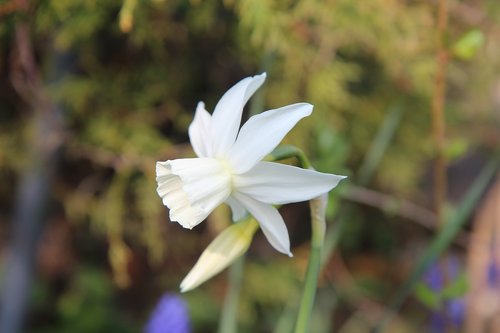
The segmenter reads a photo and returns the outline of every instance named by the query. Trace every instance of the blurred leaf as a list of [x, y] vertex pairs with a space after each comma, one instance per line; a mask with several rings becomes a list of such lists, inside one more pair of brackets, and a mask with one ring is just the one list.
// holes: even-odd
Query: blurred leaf
[[445, 286], [442, 291], [442, 297], [445, 299], [455, 299], [461, 297], [465, 295], [469, 289], [469, 285], [467, 277], [467, 274], [463, 273], [459, 275]]
[[469, 144], [465, 138], [456, 138], [450, 142], [446, 145], [444, 153], [448, 160], [454, 160], [459, 158], [465, 155], [465, 154], [469, 148]]
[[452, 48], [453, 54], [458, 58], [462, 60], [469, 60], [473, 58], [480, 48], [484, 45], [485, 41], [485, 37], [482, 31], [478, 29], [472, 29], [466, 33], [456, 42]]
[[414, 292], [417, 299], [423, 304], [427, 307], [434, 310], [438, 310], [440, 307], [442, 298], [440, 293], [433, 290], [423, 283], [418, 283], [415, 287]]

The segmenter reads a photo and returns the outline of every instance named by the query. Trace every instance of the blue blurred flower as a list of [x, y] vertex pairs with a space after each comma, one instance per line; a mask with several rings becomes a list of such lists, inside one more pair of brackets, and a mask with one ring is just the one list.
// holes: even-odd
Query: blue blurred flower
[[458, 298], [443, 302], [445, 303], [442, 309], [438, 311], [432, 311], [430, 319], [430, 332], [435, 333], [439, 333], [446, 332], [447, 324], [454, 328], [461, 328], [465, 317], [465, 303], [462, 298]]
[[451, 325], [456, 328], [460, 328], [462, 326], [465, 316], [465, 303], [463, 298], [457, 298], [446, 302], [446, 311]]
[[443, 275], [441, 271], [441, 267], [440, 266], [436, 264], [432, 264], [424, 275], [424, 279], [428, 286], [428, 287], [434, 291], [439, 291], [443, 288], [444, 282]]
[[496, 288], [499, 284], [499, 278], [500, 278], [499, 274], [500, 274], [498, 266], [495, 261], [495, 260], [492, 259], [489, 264], [488, 267], [487, 276], [488, 286], [491, 288]]
[[148, 322], [145, 327], [145, 333], [190, 333], [191, 331], [188, 310], [184, 300], [180, 297], [171, 293], [167, 293], [162, 297], [153, 311]]
[[[465, 315], [465, 302], [463, 298], [455, 296], [451, 298], [442, 293], [448, 286], [456, 282], [460, 274], [460, 261], [455, 257], [449, 257], [440, 265], [437, 263], [432, 264], [424, 275], [424, 280], [430, 290], [438, 296], [438, 308], [431, 308], [430, 325], [430, 332], [437, 333], [446, 332], [448, 327], [458, 328], [462, 327]], [[499, 272], [491, 274], [497, 274]]]

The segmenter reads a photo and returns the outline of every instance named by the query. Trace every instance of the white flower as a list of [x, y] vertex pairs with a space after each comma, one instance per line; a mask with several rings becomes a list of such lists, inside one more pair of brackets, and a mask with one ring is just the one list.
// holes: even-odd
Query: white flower
[[216, 106], [212, 116], [206, 111], [203, 102], [198, 103], [194, 119], [189, 128], [190, 141], [198, 158], [177, 159], [164, 162], [157, 162], [156, 169], [158, 186], [157, 190], [165, 205], [169, 207], [171, 221], [176, 221], [186, 228], [192, 228], [201, 222], [219, 205], [225, 202], [231, 207], [234, 220], [239, 220], [248, 212], [255, 217], [271, 245], [279, 251], [291, 256], [288, 232], [281, 216], [273, 205], [309, 200], [331, 190], [345, 177], [261, 160], [275, 148], [299, 120], [311, 114], [313, 106], [306, 103], [299, 103], [272, 110], [253, 116], [239, 129], [244, 105], [265, 80], [267, 74], [263, 74], [243, 79], [226, 92]]

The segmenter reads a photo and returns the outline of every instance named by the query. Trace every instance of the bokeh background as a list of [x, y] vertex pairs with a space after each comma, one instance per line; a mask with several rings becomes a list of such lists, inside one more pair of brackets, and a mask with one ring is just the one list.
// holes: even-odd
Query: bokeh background
[[[500, 5], [497, 0], [448, 0], [446, 25], [437, 29], [438, 7], [444, 0], [297, 1], [207, 0], [48, 1], [0, 0], [0, 251], [2, 284], [0, 325], [17, 320], [20, 308], [24, 332], [143, 332], [157, 302], [166, 293], [177, 293], [179, 284], [208, 243], [230, 222], [224, 206], [191, 232], [168, 220], [168, 213], [155, 192], [155, 161], [194, 156], [186, 133], [198, 101], [204, 101], [211, 112], [223, 92], [242, 78], [266, 71], [268, 80], [246, 109], [245, 116], [264, 110], [305, 101], [315, 105], [313, 115], [299, 123], [284, 141], [302, 148], [319, 171], [348, 175], [349, 179], [331, 193], [325, 254], [311, 332], [364, 333], [381, 326], [381, 332], [500, 332], [500, 252], [500, 181], [497, 177], [500, 134]], [[238, 311], [238, 332], [291, 332], [307, 261], [310, 230], [307, 203], [281, 207], [291, 236], [293, 260], [275, 252], [259, 231], [247, 255]], [[216, 332], [227, 283], [225, 272], [184, 296], [193, 333]], [[445, 201], [440, 199], [434, 182], [436, 166], [447, 180]], [[439, 95], [439, 72], [445, 75], [444, 107], [432, 107]], [[434, 132], [432, 123], [444, 119], [444, 138]]]

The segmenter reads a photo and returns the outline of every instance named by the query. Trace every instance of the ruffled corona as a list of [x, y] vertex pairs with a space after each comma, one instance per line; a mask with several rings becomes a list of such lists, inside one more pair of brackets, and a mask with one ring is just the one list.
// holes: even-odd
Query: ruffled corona
[[231, 184], [231, 177], [230, 173], [224, 165], [216, 159], [206, 158], [197, 158], [195, 159], [183, 159], [171, 160], [164, 162], [157, 162], [156, 170], [158, 187], [157, 190], [165, 205], [170, 208], [170, 219], [180, 223], [183, 227], [191, 229], [205, 219], [211, 212], [215, 208], [226, 200], [230, 194]]

